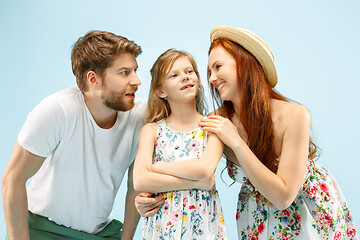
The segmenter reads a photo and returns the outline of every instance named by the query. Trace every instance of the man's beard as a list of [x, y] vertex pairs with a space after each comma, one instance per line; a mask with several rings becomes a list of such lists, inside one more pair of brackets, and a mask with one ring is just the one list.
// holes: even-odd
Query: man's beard
[[119, 111], [125, 112], [133, 108], [134, 106], [134, 100], [132, 99], [129, 101], [123, 100], [125, 92], [119, 92], [111, 91], [110, 93], [105, 96], [104, 93], [101, 97], [103, 101], [104, 104], [108, 107], [114, 110]]

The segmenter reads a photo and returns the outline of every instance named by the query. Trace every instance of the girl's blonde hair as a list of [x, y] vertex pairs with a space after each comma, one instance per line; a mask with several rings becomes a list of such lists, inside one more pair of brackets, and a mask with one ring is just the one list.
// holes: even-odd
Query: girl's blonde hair
[[169, 104], [166, 99], [160, 98], [157, 93], [158, 90], [161, 86], [166, 76], [169, 72], [173, 65], [176, 60], [182, 56], [187, 58], [190, 62], [199, 80], [199, 89], [198, 93], [195, 98], [196, 104], [196, 109], [200, 114], [204, 115], [206, 112], [206, 108], [204, 100], [204, 89], [200, 81], [200, 77], [197, 69], [197, 65], [193, 57], [188, 53], [184, 51], [180, 51], [175, 49], [169, 49], [158, 57], [158, 58], [153, 65], [150, 71], [152, 79], [150, 86], [150, 90], [148, 100], [148, 104], [146, 116], [146, 123], [153, 123], [167, 117], [171, 114], [171, 109]]

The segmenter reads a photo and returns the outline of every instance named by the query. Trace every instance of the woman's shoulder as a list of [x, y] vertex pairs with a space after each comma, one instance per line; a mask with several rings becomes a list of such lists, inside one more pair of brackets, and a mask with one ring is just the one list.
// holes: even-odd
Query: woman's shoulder
[[273, 119], [273, 123], [275, 124], [279, 124], [283, 126], [285, 125], [285, 126], [296, 121], [310, 121], [311, 119], [310, 113], [308, 109], [303, 105], [297, 103], [289, 102], [273, 99], [271, 102], [271, 106]]

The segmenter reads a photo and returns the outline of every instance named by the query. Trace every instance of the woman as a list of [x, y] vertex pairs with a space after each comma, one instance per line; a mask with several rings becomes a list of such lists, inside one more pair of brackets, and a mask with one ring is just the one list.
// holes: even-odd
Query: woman
[[309, 112], [304, 106], [291, 102], [273, 89], [277, 83], [277, 76], [272, 54], [267, 45], [256, 35], [244, 29], [239, 29], [223, 26], [217, 26], [211, 32], [211, 46], [209, 52], [208, 76], [213, 96], [219, 107], [215, 114], [201, 120], [200, 126], [205, 130], [216, 134], [225, 144], [224, 153], [228, 161], [228, 172], [231, 178], [243, 184], [239, 195], [238, 206], [236, 215], [239, 239], [359, 239], [349, 211], [340, 189], [330, 174], [313, 160], [318, 155], [316, 145], [310, 141], [310, 128], [311, 120]]

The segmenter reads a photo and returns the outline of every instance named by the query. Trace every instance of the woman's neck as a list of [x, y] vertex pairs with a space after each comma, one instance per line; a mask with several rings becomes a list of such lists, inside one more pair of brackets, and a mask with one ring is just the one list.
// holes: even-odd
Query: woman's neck
[[241, 108], [240, 100], [238, 101], [232, 101], [233, 106], [234, 110], [234, 116], [238, 117], [239, 119]]

